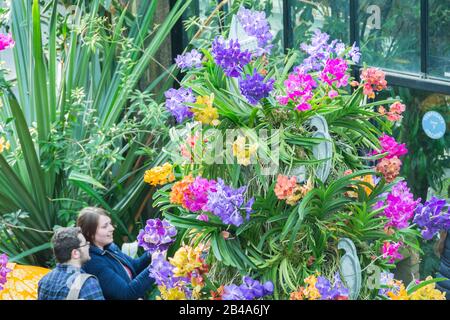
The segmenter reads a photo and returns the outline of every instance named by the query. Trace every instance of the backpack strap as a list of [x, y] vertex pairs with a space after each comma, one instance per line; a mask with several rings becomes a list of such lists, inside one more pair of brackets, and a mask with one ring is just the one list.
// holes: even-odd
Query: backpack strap
[[86, 281], [91, 277], [95, 277], [93, 275], [85, 273], [80, 273], [75, 279], [70, 288], [70, 290], [66, 298], [66, 300], [78, 300], [81, 289]]

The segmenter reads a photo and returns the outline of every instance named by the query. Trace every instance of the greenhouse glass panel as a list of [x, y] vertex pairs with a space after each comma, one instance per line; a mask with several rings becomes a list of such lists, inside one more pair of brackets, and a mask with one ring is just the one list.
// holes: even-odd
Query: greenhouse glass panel
[[[272, 54], [279, 54], [283, 52], [284, 45], [283, 28], [283, 0], [253, 0], [249, 1], [245, 1], [246, 8], [253, 8], [251, 9], [265, 12], [268, 21], [271, 27], [271, 30], [273, 37], [272, 45], [273, 44]], [[236, 1], [231, 1], [232, 4]]]
[[[183, 14], [184, 27], [183, 40], [183, 46], [185, 47], [199, 29], [201, 25], [203, 25], [206, 20], [213, 12], [217, 5], [217, 0], [195, 0], [197, 1], [192, 1], [192, 3]], [[217, 28], [218, 24], [216, 23], [217, 19], [213, 19], [210, 23], [209, 28], [206, 28], [206, 33], [213, 28]], [[187, 30], [185, 26], [189, 26]]]
[[199, 0], [199, 6], [198, 10], [199, 10], [198, 14], [201, 18], [205, 18], [209, 16], [215, 8], [217, 5], [217, 1], [213, 0]]
[[291, 15], [292, 35], [293, 43], [293, 47], [296, 48], [307, 38], [307, 34], [311, 33], [316, 29], [320, 29], [330, 35], [332, 39], [339, 39], [347, 43], [350, 41], [349, 22], [349, 0], [330, 0], [308, 1], [299, 1], [291, 0], [289, 3]]
[[213, 11], [216, 7], [218, 3], [214, 0], [198, 0], [196, 1], [192, 1], [192, 4], [188, 7], [183, 15], [186, 18], [194, 16], [201, 17], [199, 18], [204, 19], [208, 17]]
[[430, 0], [429, 5], [429, 51], [428, 72], [430, 76], [438, 77], [450, 81], [450, 32], [449, 34], [450, 26], [450, 0]]
[[384, 1], [386, 0], [361, 0], [359, 3], [358, 20], [360, 45], [362, 53], [363, 61], [369, 65], [376, 66], [388, 69], [410, 73], [420, 73], [420, 0], [413, 0], [406, 2], [402, 0]]

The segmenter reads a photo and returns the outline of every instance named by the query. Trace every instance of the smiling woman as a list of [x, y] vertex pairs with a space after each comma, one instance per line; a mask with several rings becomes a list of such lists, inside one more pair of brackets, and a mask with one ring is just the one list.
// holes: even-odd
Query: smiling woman
[[134, 259], [121, 252], [117, 245], [113, 243], [113, 236], [114, 228], [108, 214], [104, 209], [95, 207], [88, 207], [81, 210], [77, 220], [77, 224], [82, 230], [83, 234], [87, 240], [92, 243], [89, 252], [92, 259], [85, 264], [83, 268], [86, 272], [96, 276], [100, 283], [105, 299], [118, 299], [131, 300], [143, 298], [146, 292], [151, 289], [154, 281], [149, 276], [150, 255], [146, 253], [139, 258]]
[[88, 241], [92, 243], [98, 247], [102, 249], [113, 242], [113, 232], [115, 229], [112, 224], [110, 219], [107, 214], [106, 211], [100, 208], [88, 207], [83, 209], [80, 213], [78, 220], [78, 224], [82, 227], [83, 233]]

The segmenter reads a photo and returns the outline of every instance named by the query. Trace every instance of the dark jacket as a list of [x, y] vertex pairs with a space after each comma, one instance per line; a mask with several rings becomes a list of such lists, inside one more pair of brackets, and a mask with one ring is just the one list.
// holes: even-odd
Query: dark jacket
[[[442, 277], [450, 279], [450, 234], [448, 233], [450, 230], [448, 230], [447, 235], [444, 246], [444, 249], [441, 255], [441, 259], [439, 272], [436, 277]], [[446, 292], [446, 296], [447, 300], [450, 300], [450, 280], [445, 280], [447, 281], [438, 282], [436, 287], [443, 292]]]
[[[105, 299], [116, 300], [134, 300], [144, 297], [146, 291], [152, 288], [154, 281], [149, 275], [149, 266], [151, 259], [147, 252], [139, 258], [133, 259], [120, 251], [117, 245], [113, 243], [104, 248], [103, 250], [93, 245], [90, 248], [90, 252], [91, 260], [86, 263], [83, 267], [84, 271], [97, 277], [103, 292]], [[132, 274], [132, 279], [131, 279], [123, 266], [128, 267]]]

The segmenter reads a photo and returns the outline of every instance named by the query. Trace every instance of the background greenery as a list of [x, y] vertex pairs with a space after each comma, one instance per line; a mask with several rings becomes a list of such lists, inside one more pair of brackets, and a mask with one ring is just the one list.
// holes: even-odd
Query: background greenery
[[45, 265], [50, 264], [49, 238], [54, 227], [73, 225], [78, 210], [87, 204], [102, 206], [110, 212], [117, 227], [116, 242], [133, 241], [141, 225], [140, 220], [152, 191], [141, 180], [146, 167], [159, 164], [164, 156], [155, 151], [167, 143], [166, 115], [162, 112], [161, 95], [154, 95], [154, 89], [161, 81], [166, 87], [171, 86], [170, 69], [142, 87], [140, 82], [150, 64], [155, 62], [155, 56], [176, 22], [191, 2], [178, 0], [162, 24], [155, 25], [158, 1], [142, 2], [133, 13], [130, 6], [123, 6], [119, 1], [77, 1], [76, 12], [67, 12], [58, 1], [17, 0], [11, 3], [11, 28], [16, 44], [13, 48], [17, 78], [10, 82], [5, 80], [5, 69], [0, 72], [1, 98], [4, 107], [0, 110], [0, 119], [5, 125], [2, 133], [11, 143], [11, 152], [0, 154], [0, 181], [3, 187], [0, 191], [0, 217], [2, 221], [0, 251], [5, 252], [16, 261]]

